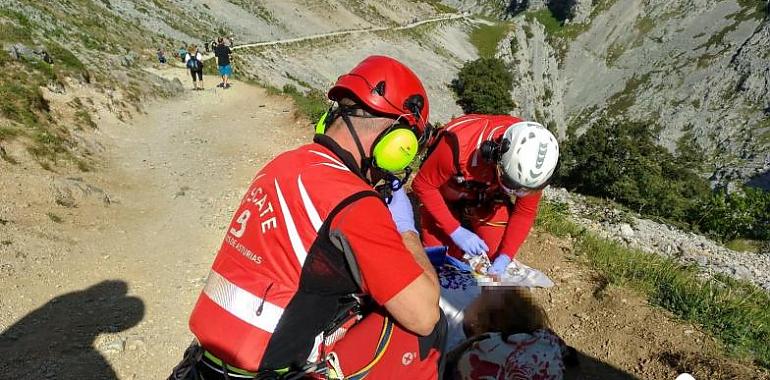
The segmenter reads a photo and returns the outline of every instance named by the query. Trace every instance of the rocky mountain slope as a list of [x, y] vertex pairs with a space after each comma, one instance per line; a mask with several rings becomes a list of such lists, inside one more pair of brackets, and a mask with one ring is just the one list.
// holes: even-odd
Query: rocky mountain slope
[[[181, 82], [165, 80], [145, 69], [154, 63], [157, 67], [156, 49], [162, 48], [170, 60], [179, 46], [204, 43], [218, 36], [228, 37], [237, 44], [311, 36], [347, 30], [368, 30], [376, 28], [394, 28], [422, 20], [441, 17], [454, 10], [436, 1], [271, 1], [263, 2], [198, 0], [194, 1], [118, 0], [48, 1], [0, 0], [0, 44], [3, 50], [0, 61], [7, 74], [0, 81], [1, 104], [0, 121], [0, 156], [11, 163], [31, 156], [45, 167], [73, 164], [85, 171], [96, 162], [90, 158], [98, 149], [87, 148], [93, 142], [90, 138], [101, 119], [113, 114], [124, 120], [141, 108], [141, 99], [174, 94], [182, 90]], [[368, 51], [372, 53], [380, 47], [395, 45], [392, 41], [410, 40], [419, 33], [416, 28], [401, 32], [384, 30], [348, 42], [335, 53], [347, 58], [327, 61], [327, 69], [317, 72], [307, 71], [317, 56], [302, 53], [302, 48], [323, 55], [333, 51], [316, 49], [337, 40], [305, 46], [297, 43], [293, 54], [277, 53], [283, 64], [276, 64], [269, 49], [245, 53], [250, 65], [236, 70], [253, 78], [272, 78], [266, 84], [282, 86], [292, 72], [292, 78], [305, 78], [311, 83], [324, 85]], [[424, 66], [446, 80], [461, 62], [474, 54], [471, 45], [459, 43], [455, 58], [447, 61], [434, 53], [425, 57], [420, 53], [429, 51], [415, 42], [411, 46], [413, 61], [448, 62]], [[448, 38], [462, 39], [463, 34], [449, 29]], [[433, 36], [435, 46], [441, 45], [444, 34]], [[380, 52], [398, 55], [399, 49], [392, 48]], [[453, 104], [447, 97], [438, 103]], [[348, 51], [361, 51], [356, 54], [343, 54]], [[71, 96], [78, 91], [84, 96]]]
[[744, 181], [770, 169], [770, 48], [770, 26], [766, 1], [656, 1], [608, 0], [603, 1], [577, 1], [574, 7], [575, 17], [563, 26], [555, 25], [536, 7], [514, 18], [514, 30], [499, 46], [499, 55], [511, 63], [516, 73], [514, 95], [524, 115], [553, 123], [564, 135], [569, 130], [580, 133], [602, 118], [643, 121], [659, 129], [659, 143], [673, 151], [681, 140], [696, 142], [704, 151], [709, 165], [706, 170], [716, 184], [735, 180]]

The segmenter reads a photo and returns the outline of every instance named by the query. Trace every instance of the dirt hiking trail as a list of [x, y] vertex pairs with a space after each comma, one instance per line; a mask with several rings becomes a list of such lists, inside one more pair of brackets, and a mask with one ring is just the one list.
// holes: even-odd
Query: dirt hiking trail
[[[43, 170], [34, 163], [0, 164], [0, 379], [164, 379], [192, 338], [187, 327], [187, 320], [236, 205], [257, 170], [278, 153], [310, 141], [310, 123], [295, 121], [293, 106], [286, 98], [266, 95], [265, 90], [235, 80], [231, 89], [214, 88], [216, 81], [208, 76], [205, 91], [192, 91], [186, 69], [166, 68], [158, 73], [183, 80], [186, 90], [182, 95], [146, 105], [144, 113], [125, 123], [105, 119], [99, 124], [98, 139], [104, 147], [103, 162], [95, 171], [70, 175]], [[672, 321], [670, 316], [645, 304], [639, 297], [622, 289], [604, 288], [594, 274], [574, 262], [569, 243], [537, 232], [530, 238], [522, 254], [523, 261], [546, 272], [558, 284], [553, 289], [534, 291], [547, 309], [556, 331], [583, 354], [582, 370], [572, 374], [570, 378], [597, 379], [673, 379], [679, 371], [689, 370], [711, 378], [763, 378], [759, 371], [721, 358], [714, 342], [691, 326]]]
[[[51, 188], [46, 177], [32, 176], [23, 167], [3, 175], [2, 228], [2, 272], [0, 276], [0, 331], [7, 330], [0, 341], [0, 378], [73, 378], [114, 379], [110, 365], [120, 379], [164, 379], [190, 339], [186, 321], [212, 261], [232, 212], [256, 171], [275, 154], [310, 140], [310, 129], [296, 125], [291, 106], [284, 98], [268, 96], [264, 90], [235, 81], [230, 89], [215, 88], [214, 78], [207, 77], [207, 91], [191, 91], [186, 69], [167, 69], [167, 76], [181, 76], [187, 92], [178, 97], [148, 105], [145, 113], [126, 124], [100, 125], [106, 155], [104, 167], [66, 181], [104, 191], [111, 200], [106, 208], [102, 197], [85, 197], [74, 209], [56, 205], [45, 192]], [[72, 362], [96, 369], [72, 372]], [[68, 305], [54, 298], [75, 291], [83, 294], [66, 296]], [[76, 320], [62, 325], [62, 312]], [[101, 320], [108, 309], [117, 320]], [[43, 193], [28, 193], [28, 188], [41, 188]], [[34, 318], [20, 319], [37, 308]], [[100, 362], [94, 348], [110, 363]], [[62, 220], [54, 223], [46, 212]]]

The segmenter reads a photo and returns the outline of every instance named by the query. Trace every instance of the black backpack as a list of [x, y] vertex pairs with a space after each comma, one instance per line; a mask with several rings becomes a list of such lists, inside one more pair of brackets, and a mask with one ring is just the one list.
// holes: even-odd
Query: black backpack
[[197, 54], [190, 54], [190, 57], [186, 64], [187, 68], [188, 68], [194, 71], [199, 71], [201, 70], [203, 65], [201, 61], [197, 59]]

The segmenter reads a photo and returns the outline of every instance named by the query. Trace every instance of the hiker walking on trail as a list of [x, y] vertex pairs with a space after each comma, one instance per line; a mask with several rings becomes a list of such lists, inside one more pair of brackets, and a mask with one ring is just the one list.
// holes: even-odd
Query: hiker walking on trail
[[186, 57], [188, 52], [186, 47], [183, 46], [179, 48], [178, 53], [180, 59], [183, 64], [186, 60]]
[[158, 48], [156, 54], [157, 54], [157, 58], [160, 64], [164, 64], [167, 62], [166, 59], [164, 52], [162, 48]]
[[203, 90], [203, 59], [202, 55], [198, 49], [196, 45], [192, 45], [186, 56], [185, 60], [185, 64], [189, 71], [192, 77], [193, 83], [193, 90]]
[[216, 57], [219, 73], [222, 78], [222, 83], [217, 86], [226, 89], [230, 87], [228, 80], [232, 73], [232, 69], [230, 59], [231, 51], [229, 47], [224, 44], [224, 39], [219, 36], [217, 45], [214, 49], [214, 53]]
[[335, 103], [318, 123], [314, 142], [279, 155], [257, 173], [233, 217], [204, 288], [191, 315], [190, 327], [200, 345], [192, 345], [170, 379], [302, 378], [438, 379], [446, 322], [438, 308], [439, 287], [436, 274], [420, 244], [407, 196], [401, 187], [404, 179], [395, 176], [411, 163], [430, 131], [428, 98], [420, 81], [410, 69], [390, 57], [370, 56], [339, 78], [327, 95]]
[[412, 189], [420, 200], [421, 238], [426, 247], [443, 245], [449, 247], [449, 254], [458, 258], [487, 258], [485, 268], [493, 260], [486, 273], [493, 275], [503, 275], [530, 231], [535, 219], [543, 188], [547, 186], [558, 162], [559, 150], [556, 138], [542, 125], [506, 115], [466, 115], [449, 122], [439, 135], [412, 184]]

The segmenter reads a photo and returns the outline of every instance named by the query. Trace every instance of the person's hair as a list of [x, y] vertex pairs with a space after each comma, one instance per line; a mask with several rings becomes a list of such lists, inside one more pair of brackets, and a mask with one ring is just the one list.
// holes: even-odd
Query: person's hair
[[217, 40], [218, 43], [221, 44], [224, 42], [224, 41], [223, 37], [218, 37]]
[[528, 289], [500, 287], [482, 287], [482, 292], [478, 300], [479, 304], [475, 310], [476, 314], [474, 324], [471, 328], [475, 333], [486, 332], [499, 332], [505, 336], [520, 333], [530, 333], [537, 329], [550, 328], [550, 322], [545, 311], [532, 297], [531, 293]]

